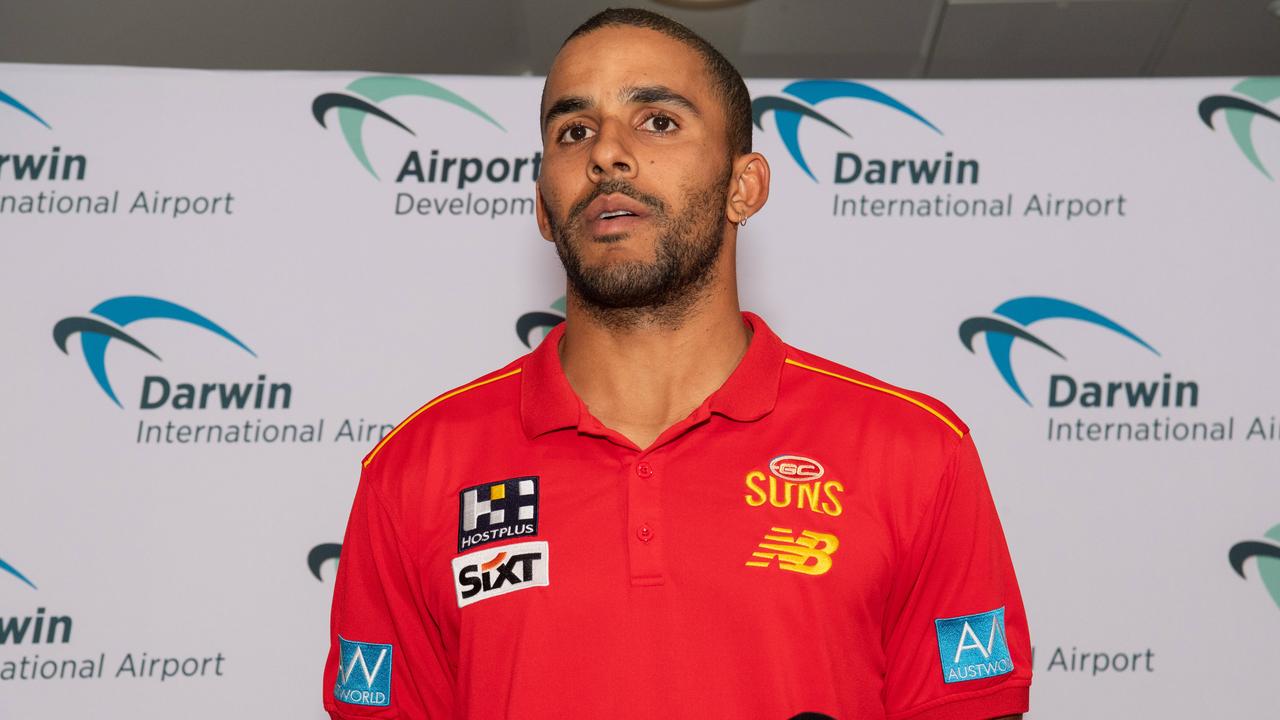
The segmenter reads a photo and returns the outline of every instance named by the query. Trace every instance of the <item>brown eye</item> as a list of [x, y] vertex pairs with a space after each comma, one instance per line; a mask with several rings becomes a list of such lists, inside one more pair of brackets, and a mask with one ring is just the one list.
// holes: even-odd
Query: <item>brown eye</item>
[[645, 129], [658, 134], [665, 134], [679, 128], [672, 118], [665, 115], [658, 114], [649, 117], [642, 126]]
[[578, 124], [570, 127], [563, 131], [560, 138], [560, 142], [570, 144], [579, 142], [590, 137], [593, 132], [584, 125]]

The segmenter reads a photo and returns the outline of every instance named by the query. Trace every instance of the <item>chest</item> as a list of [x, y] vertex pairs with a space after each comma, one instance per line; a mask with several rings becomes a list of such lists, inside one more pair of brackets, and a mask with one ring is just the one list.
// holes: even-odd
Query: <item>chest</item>
[[458, 627], [509, 622], [613, 622], [653, 605], [672, 618], [716, 616], [728, 627], [770, 623], [781, 612], [864, 624], [879, 620], [901, 542], [882, 467], [856, 446], [817, 448], [802, 430], [782, 428], [774, 437], [727, 432], [703, 439], [681, 438], [646, 453], [597, 438], [571, 437], [535, 445], [520, 457], [479, 461], [456, 484], [432, 523], [437, 530], [423, 548], [439, 614]]

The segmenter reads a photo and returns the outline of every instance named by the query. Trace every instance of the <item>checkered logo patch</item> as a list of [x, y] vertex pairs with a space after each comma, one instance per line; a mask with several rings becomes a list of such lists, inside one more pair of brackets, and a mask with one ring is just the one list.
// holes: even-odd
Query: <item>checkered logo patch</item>
[[508, 479], [463, 489], [459, 495], [460, 509], [458, 543], [458, 552], [470, 550], [491, 542], [513, 538], [537, 535], [539, 476], [527, 476]]

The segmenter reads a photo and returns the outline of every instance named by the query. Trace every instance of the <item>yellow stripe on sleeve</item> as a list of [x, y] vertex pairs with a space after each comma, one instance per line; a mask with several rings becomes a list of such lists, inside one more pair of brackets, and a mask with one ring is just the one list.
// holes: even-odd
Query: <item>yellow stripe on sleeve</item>
[[363, 466], [367, 468], [386, 443], [392, 439], [400, 430], [422, 413], [442, 402], [476, 388], [519, 374], [523, 368], [516, 369], [498, 376], [483, 380], [458, 388], [432, 400], [418, 409], [398, 425], [384, 438], [374, 448], [365, 459]]
[[959, 436], [963, 437], [964, 433], [949, 419], [935, 409], [917, 399], [892, 389], [862, 381], [815, 367], [804, 364], [787, 357], [786, 363], [800, 368], [848, 382], [860, 386], [885, 393], [906, 401], [925, 410], [943, 422]]

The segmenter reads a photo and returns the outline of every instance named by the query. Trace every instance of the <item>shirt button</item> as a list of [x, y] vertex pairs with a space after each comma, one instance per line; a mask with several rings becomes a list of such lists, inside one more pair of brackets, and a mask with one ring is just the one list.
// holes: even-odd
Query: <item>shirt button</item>
[[637, 475], [646, 479], [651, 477], [655, 474], [652, 466], [645, 462], [642, 462], [637, 465], [636, 470]]
[[646, 524], [642, 524], [637, 530], [637, 537], [643, 542], [648, 542], [652, 540], [655, 534], [652, 528]]

